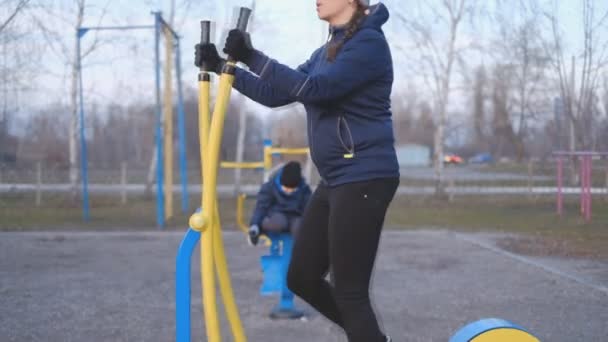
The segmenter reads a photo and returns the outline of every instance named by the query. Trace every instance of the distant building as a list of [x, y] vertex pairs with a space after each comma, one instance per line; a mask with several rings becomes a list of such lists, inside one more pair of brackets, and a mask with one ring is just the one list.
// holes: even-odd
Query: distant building
[[396, 146], [396, 150], [398, 161], [401, 167], [423, 166], [427, 166], [431, 165], [431, 149], [426, 146], [414, 144], [406, 144], [404, 145]]

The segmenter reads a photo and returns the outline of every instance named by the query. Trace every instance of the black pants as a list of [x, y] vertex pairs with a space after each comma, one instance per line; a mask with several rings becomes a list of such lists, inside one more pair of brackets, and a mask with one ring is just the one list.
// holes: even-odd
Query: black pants
[[[315, 191], [304, 213], [299, 231], [296, 238], [288, 274], [288, 288], [311, 305], [326, 317], [343, 328], [347, 335], [349, 342], [382, 342], [386, 339], [381, 331], [371, 305], [369, 295], [370, 280], [375, 260], [386, 210], [394, 195], [399, 183], [398, 178], [392, 178], [353, 183], [331, 188], [321, 185]], [[331, 284], [326, 279], [326, 275], [331, 269]]]
[[295, 236], [296, 232], [298, 231], [301, 224], [301, 217], [294, 215], [290, 215], [279, 212], [275, 212], [264, 218], [261, 225], [261, 229], [262, 233], [290, 233]]

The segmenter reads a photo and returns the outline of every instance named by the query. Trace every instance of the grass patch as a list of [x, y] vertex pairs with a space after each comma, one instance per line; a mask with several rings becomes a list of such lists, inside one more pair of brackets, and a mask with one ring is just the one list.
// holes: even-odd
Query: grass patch
[[[555, 212], [555, 203], [552, 197], [544, 197], [533, 200], [519, 197], [505, 197], [499, 198], [485, 197], [461, 196], [452, 202], [440, 201], [429, 198], [400, 197], [394, 200], [387, 216], [387, 224], [398, 229], [416, 229], [432, 227], [470, 232], [494, 232], [523, 234], [522, 244], [527, 243], [530, 247], [520, 249], [530, 251], [526, 254], [534, 254], [534, 248], [538, 247], [538, 253], [543, 254], [574, 256], [591, 256], [601, 258], [608, 258], [608, 202], [604, 199], [596, 199], [593, 204], [593, 217], [591, 223], [585, 223], [581, 217], [578, 204], [573, 198], [566, 202], [563, 217], [559, 218]], [[511, 242], [512, 250], [517, 251], [518, 246]]]
[[[75, 230], [152, 230], [157, 229], [156, 216], [156, 198], [147, 198], [143, 196], [130, 197], [126, 205], [122, 205], [116, 196], [92, 196], [90, 200], [90, 218], [89, 222], [84, 222], [80, 202], [71, 200], [64, 195], [46, 196], [41, 207], [34, 207], [34, 199], [32, 195], [15, 194], [4, 196], [0, 200], [0, 231]], [[220, 215], [224, 229], [236, 229], [236, 199], [220, 199]], [[181, 201], [177, 195], [174, 200], [174, 210], [175, 216], [167, 221], [165, 229], [170, 230], [185, 230], [188, 224], [188, 220], [194, 208], [187, 213], [181, 213]], [[251, 211], [255, 202], [247, 200], [245, 207], [247, 214]], [[199, 196], [189, 198], [192, 209], [200, 200]]]
[[[387, 214], [386, 226], [396, 229], [448, 229], [467, 232], [495, 232], [520, 234], [523, 238], [516, 240], [503, 240], [504, 247], [514, 251], [529, 254], [543, 254], [587, 257], [608, 258], [608, 198], [595, 198], [593, 204], [593, 221], [587, 225], [581, 218], [576, 197], [566, 197], [564, 217], [560, 218], [555, 214], [554, 197], [541, 197], [533, 200], [526, 197], [460, 196], [451, 202], [436, 200], [430, 197], [402, 196], [394, 200]], [[35, 207], [33, 194], [11, 194], [0, 197], [0, 231], [47, 231], [57, 230], [80, 231], [101, 230], [105, 231], [146, 230], [156, 230], [156, 207], [155, 198], [131, 197], [126, 205], [121, 205], [117, 196], [92, 196], [91, 201], [91, 221], [83, 222], [80, 204], [62, 195], [45, 196], [42, 207]], [[224, 230], [236, 230], [236, 200], [232, 198], [220, 199], [220, 215]], [[185, 231], [190, 213], [181, 214], [179, 196], [174, 201], [176, 216], [167, 222], [166, 230]], [[254, 205], [254, 200], [246, 200], [246, 221]], [[199, 196], [190, 198], [191, 207], [200, 200]]]

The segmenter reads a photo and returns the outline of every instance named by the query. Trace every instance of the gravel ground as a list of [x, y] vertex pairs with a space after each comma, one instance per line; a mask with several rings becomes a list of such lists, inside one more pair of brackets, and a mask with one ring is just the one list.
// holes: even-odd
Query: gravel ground
[[[446, 341], [458, 328], [471, 321], [487, 317], [501, 317], [526, 327], [543, 341], [560, 342], [603, 342], [608, 335], [608, 265], [596, 262], [592, 265], [564, 259], [523, 257], [496, 249], [493, 236], [422, 230], [411, 232], [386, 232], [383, 238], [372, 290], [374, 302], [385, 330], [397, 341]], [[0, 233], [0, 341], [170, 341], [174, 340], [174, 275], [176, 251], [183, 234], [179, 233]], [[249, 340], [255, 342], [345, 341], [339, 330], [303, 304], [298, 304], [309, 312], [307, 321], [272, 321], [266, 316], [278, 299], [257, 295], [261, 279], [258, 259], [264, 252], [263, 248], [249, 248], [240, 233], [226, 233], [225, 240], [237, 299]], [[193, 272], [193, 334], [196, 341], [205, 340], [201, 317], [199, 272]], [[228, 331], [224, 325], [225, 340], [229, 342]]]

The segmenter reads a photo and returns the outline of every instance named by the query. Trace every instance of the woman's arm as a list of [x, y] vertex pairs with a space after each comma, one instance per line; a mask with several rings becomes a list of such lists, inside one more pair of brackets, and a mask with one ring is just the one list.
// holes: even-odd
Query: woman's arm
[[292, 103], [296, 100], [286, 92], [274, 89], [269, 83], [261, 79], [257, 76], [245, 70], [236, 67], [235, 76], [235, 80], [233, 87], [242, 94], [256, 102], [268, 107], [273, 108], [280, 107]]
[[[285, 91], [280, 88], [273, 87], [270, 83], [247, 71], [236, 67], [235, 80], [233, 87], [242, 94], [255, 101], [267, 107], [274, 108], [290, 104], [296, 101], [296, 98], [290, 95], [289, 92]], [[310, 60], [299, 66], [296, 70], [301, 73], [307, 74]]]
[[391, 62], [389, 47], [382, 33], [374, 30], [363, 30], [356, 34], [343, 48], [338, 54], [336, 60], [327, 67], [324, 72], [310, 76], [306, 73], [292, 69], [271, 59], [260, 52], [255, 50], [249, 66], [254, 73], [258, 74], [260, 79], [266, 81], [272, 88], [285, 90], [295, 100], [305, 103], [313, 103], [324, 102], [342, 97], [350, 92], [366, 83], [379, 77], [389, 70]]

